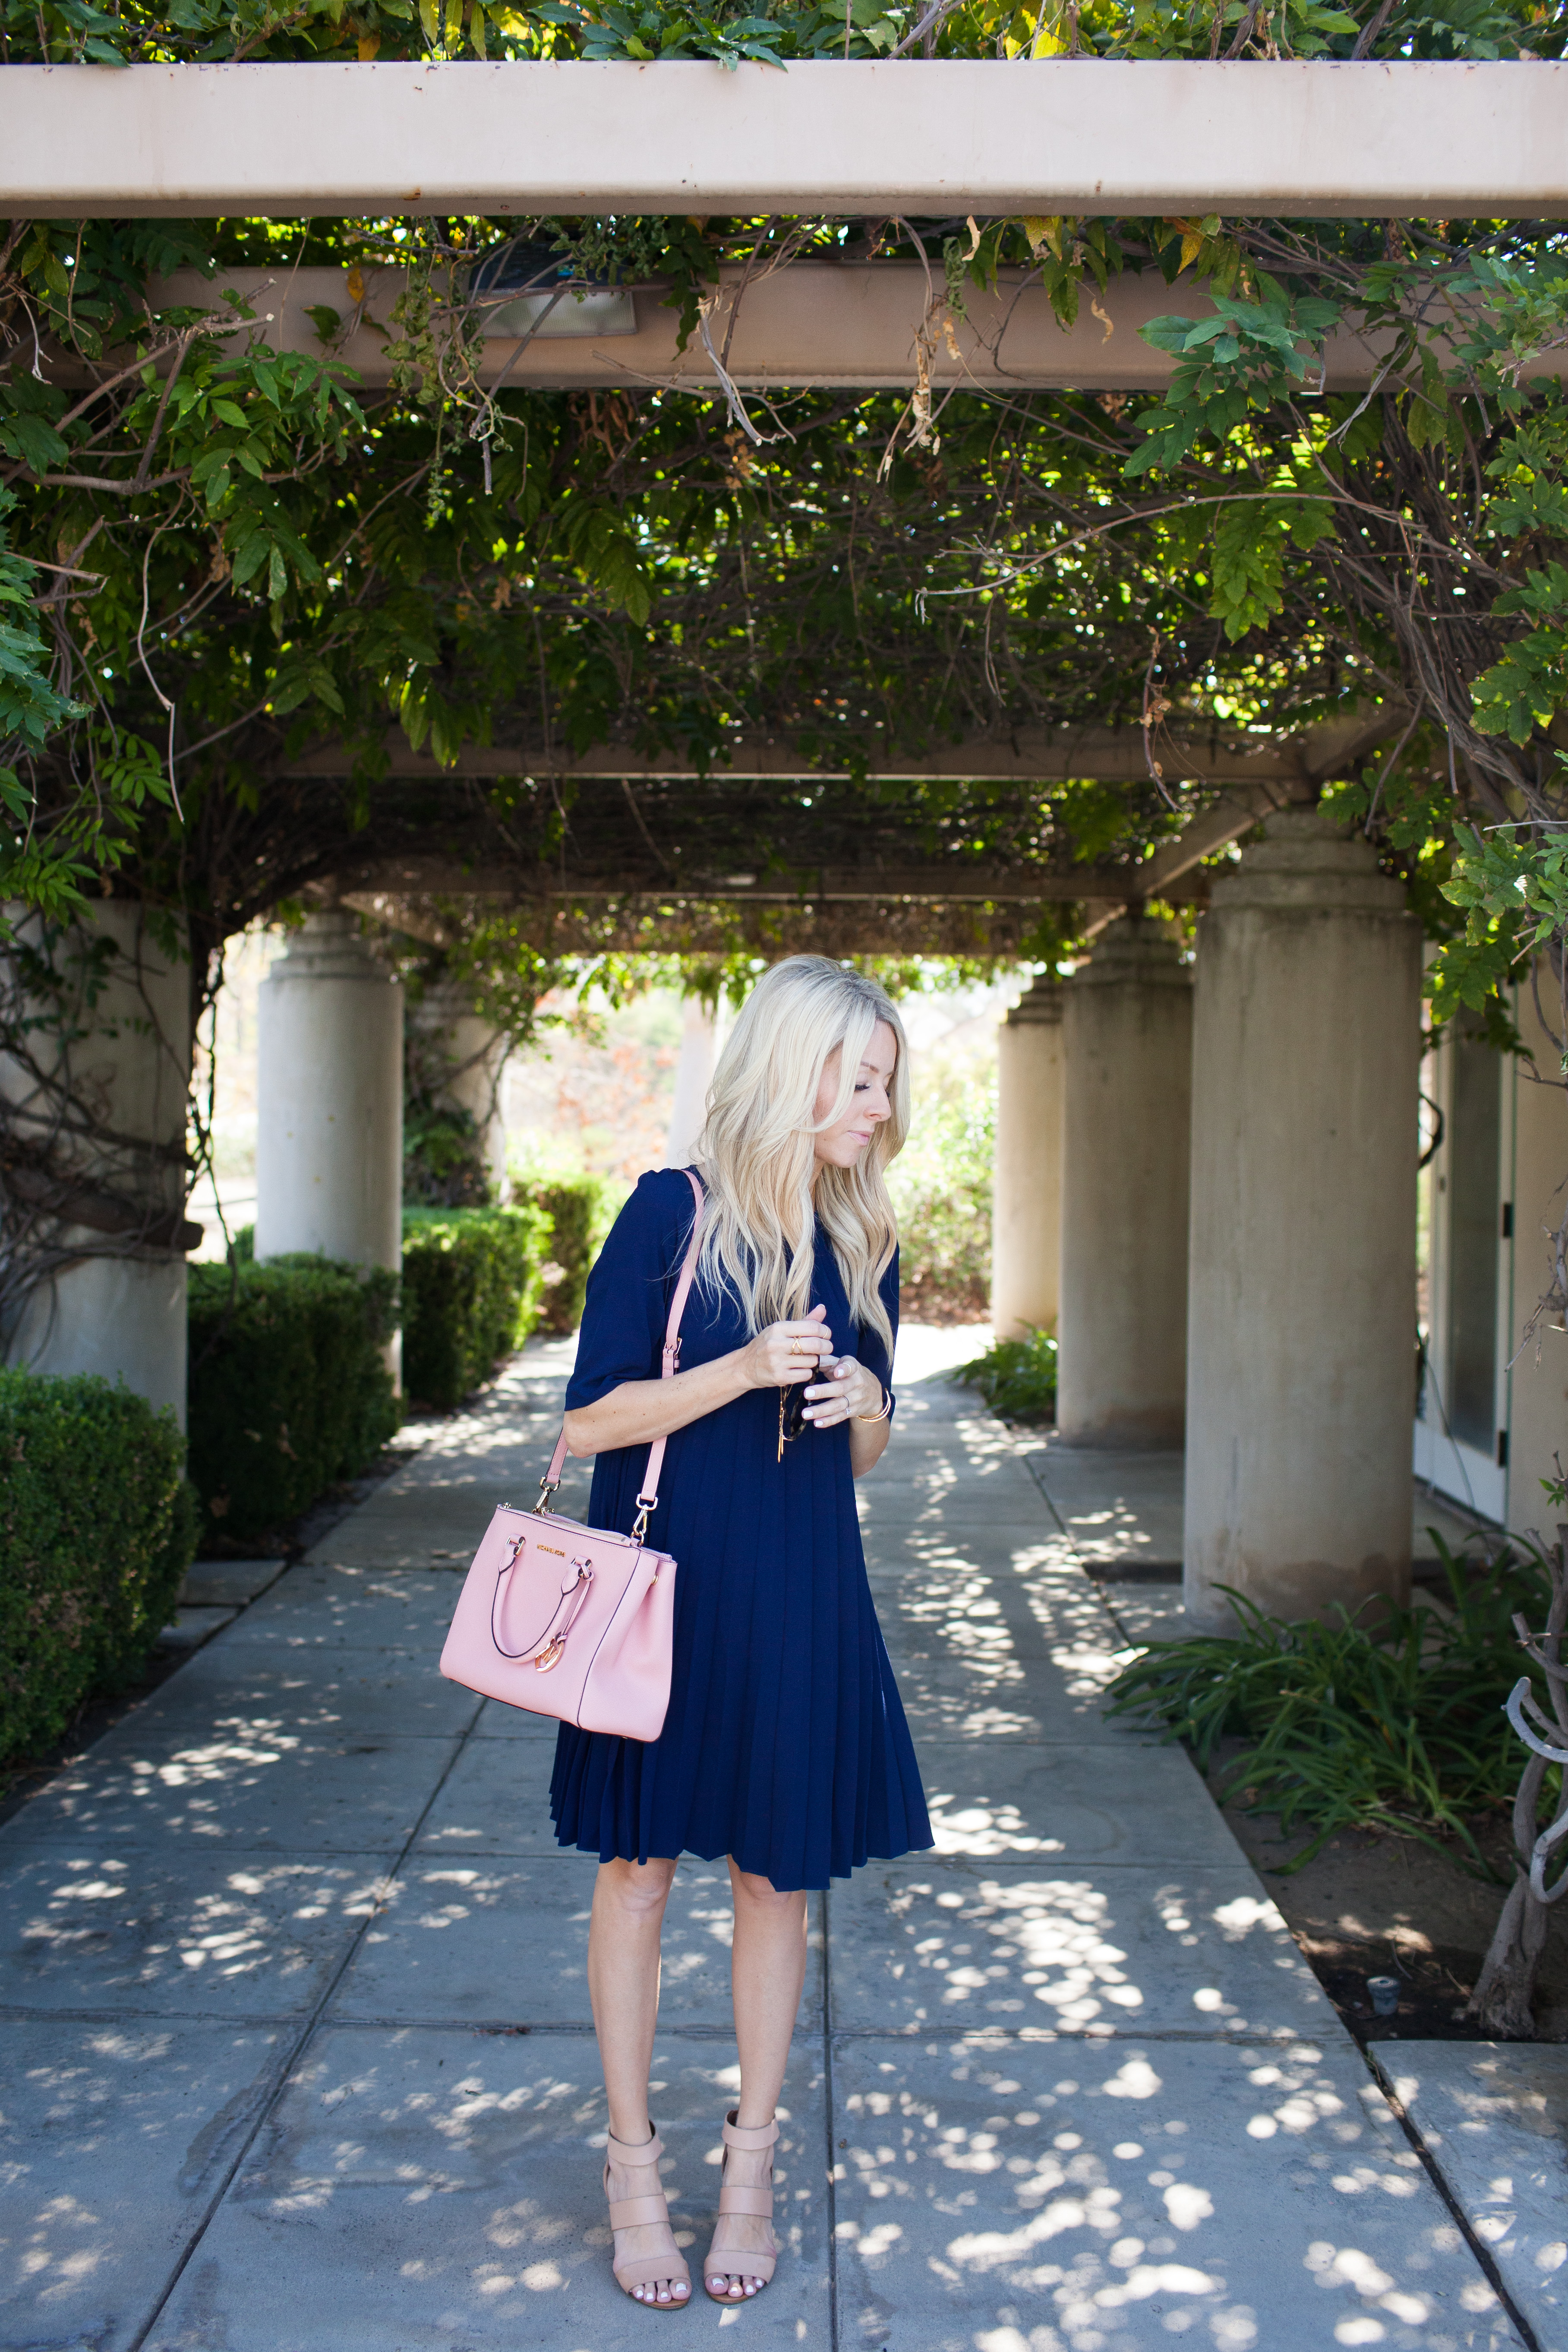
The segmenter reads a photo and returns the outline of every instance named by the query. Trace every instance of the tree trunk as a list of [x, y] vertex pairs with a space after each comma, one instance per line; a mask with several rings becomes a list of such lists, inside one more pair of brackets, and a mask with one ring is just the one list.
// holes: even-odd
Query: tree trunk
[[1492, 2039], [1533, 2039], [1532, 1991], [1535, 1975], [1548, 1930], [1548, 1907], [1538, 1901], [1521, 1872], [1507, 1896], [1483, 1968], [1464, 2014], [1478, 2021]]

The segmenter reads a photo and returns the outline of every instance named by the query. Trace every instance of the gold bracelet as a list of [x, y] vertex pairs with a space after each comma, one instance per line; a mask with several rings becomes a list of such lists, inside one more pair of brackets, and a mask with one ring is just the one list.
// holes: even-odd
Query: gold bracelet
[[870, 1415], [855, 1415], [856, 1421], [863, 1423], [874, 1423], [883, 1421], [890, 1416], [894, 1401], [892, 1391], [882, 1391], [880, 1382], [879, 1389], [883, 1396], [883, 1402], [878, 1412]]

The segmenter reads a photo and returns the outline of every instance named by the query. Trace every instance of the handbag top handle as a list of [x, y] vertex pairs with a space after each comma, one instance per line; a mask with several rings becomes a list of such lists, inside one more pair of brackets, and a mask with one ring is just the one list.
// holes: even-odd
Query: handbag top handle
[[[695, 1211], [691, 1236], [669, 1312], [662, 1354], [662, 1379], [673, 1378], [678, 1367], [681, 1322], [695, 1276], [706, 1200], [697, 1177], [689, 1168], [685, 1171], [694, 1193]], [[637, 1496], [639, 1510], [632, 1533], [639, 1543], [645, 1538], [649, 1517], [658, 1502], [658, 1484], [666, 1445], [666, 1437], [659, 1436], [650, 1446], [644, 1475]], [[562, 1475], [567, 1450], [564, 1420], [546, 1475], [541, 1479], [539, 1496], [534, 1507], [536, 1513], [545, 1513]]]

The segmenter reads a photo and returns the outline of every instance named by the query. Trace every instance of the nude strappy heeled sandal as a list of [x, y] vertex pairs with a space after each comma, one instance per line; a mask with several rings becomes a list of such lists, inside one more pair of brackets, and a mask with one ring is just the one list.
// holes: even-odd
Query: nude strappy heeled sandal
[[[667, 2198], [655, 2171], [664, 2149], [653, 2126], [648, 2142], [631, 2146], [607, 2134], [608, 2155], [603, 2174], [612, 2230], [669, 2222]], [[628, 2258], [625, 2262], [612, 2264], [613, 2275], [621, 2289], [647, 2310], [674, 2310], [687, 2307], [690, 2295], [664, 2303], [632, 2296], [632, 2288], [664, 2280], [690, 2286], [689, 2268], [674, 2246], [669, 2252]], [[647, 2170], [650, 2179], [647, 2194], [618, 2200], [609, 2198], [611, 2160], [619, 2166]]]
[[[724, 2177], [727, 2172], [727, 2153], [721, 2176], [718, 2221], [703, 2272], [705, 2287], [711, 2300], [730, 2308], [748, 2297], [714, 2292], [707, 2283], [713, 2276], [757, 2277], [765, 2287], [773, 2276], [777, 2260], [777, 2248], [770, 2252], [726, 2244], [725, 2217], [742, 2213], [771, 2221], [773, 2210], [772, 2166], [770, 2161], [768, 2184], [761, 2187], [731, 2186]], [[730, 2110], [726, 2119], [722, 2135], [726, 2147], [751, 2151], [771, 2150], [779, 2136], [777, 2117], [766, 2127], [744, 2129], [737, 2124], [737, 2110]]]

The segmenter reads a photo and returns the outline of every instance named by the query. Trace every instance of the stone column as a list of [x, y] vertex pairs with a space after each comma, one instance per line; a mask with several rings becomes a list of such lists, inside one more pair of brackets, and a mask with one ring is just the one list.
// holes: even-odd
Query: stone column
[[402, 1106], [402, 984], [368, 949], [352, 914], [331, 912], [309, 916], [258, 990], [257, 1164], [256, 1258], [309, 1251], [354, 1264], [397, 1268], [401, 1263]]
[[1008, 1015], [998, 1035], [998, 1087], [994, 1173], [991, 1307], [998, 1338], [1023, 1338], [1030, 1327], [1055, 1331], [1060, 1301], [1063, 1110], [1062, 988], [1054, 979], [1042, 974]]
[[435, 1087], [439, 1100], [472, 1116], [493, 1199], [505, 1199], [507, 1181], [507, 1133], [501, 1105], [501, 1084], [509, 1049], [506, 1035], [476, 1012], [461, 985], [446, 980], [427, 987], [418, 1004], [409, 1007], [408, 1026], [419, 1033], [431, 1058], [425, 1074]]
[[19, 1007], [34, 1023], [25, 1043], [34, 1068], [16, 1059], [0, 1064], [0, 1092], [5, 1101], [7, 1274], [24, 1276], [29, 1257], [52, 1270], [24, 1297], [15, 1292], [4, 1335], [5, 1360], [47, 1374], [93, 1373], [125, 1383], [157, 1406], [171, 1405], [184, 1426], [187, 1347], [185, 1251], [199, 1244], [202, 1229], [184, 1218], [186, 1124], [192, 1034], [190, 964], [155, 943], [136, 901], [100, 900], [51, 947], [37, 916], [9, 909], [26, 945], [50, 955], [61, 989]]
[[664, 1165], [679, 1169], [686, 1166], [691, 1160], [706, 1117], [706, 1100], [717, 1058], [718, 1033], [716, 1018], [697, 996], [689, 996], [684, 1003], [682, 1044], [676, 1069], [675, 1088], [666, 1143]]
[[1058, 1422], [1062, 1441], [1074, 1445], [1157, 1449], [1180, 1445], [1184, 1428], [1192, 983], [1177, 939], [1162, 925], [1127, 916], [1109, 925], [1064, 990], [1065, 1097]]
[[1420, 933], [1397, 883], [1378, 874], [1374, 851], [1308, 810], [1275, 814], [1236, 873], [1216, 883], [1198, 943], [1194, 1054], [1191, 1282], [1185, 1549], [1186, 1611], [1199, 1627], [1232, 1624], [1221, 1583], [1285, 1619], [1318, 1614], [1380, 1594], [1407, 1599], [1411, 1545]]

